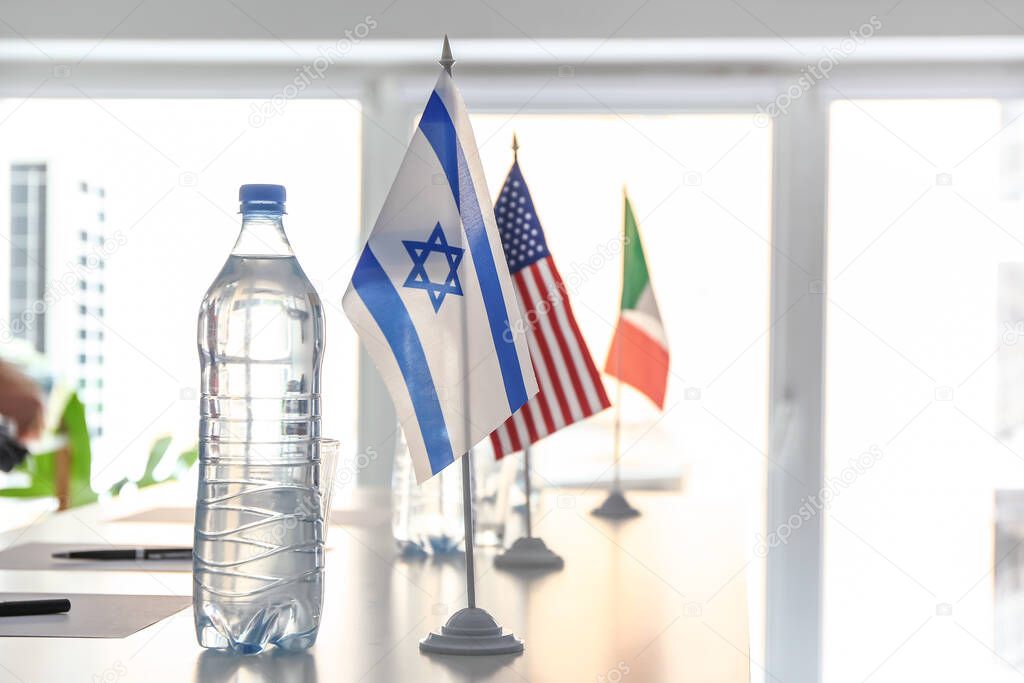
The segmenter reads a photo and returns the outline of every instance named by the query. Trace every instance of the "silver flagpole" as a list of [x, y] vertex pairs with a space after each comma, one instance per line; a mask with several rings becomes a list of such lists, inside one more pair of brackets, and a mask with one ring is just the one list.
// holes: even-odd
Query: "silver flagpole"
[[530, 480], [531, 476], [530, 467], [530, 447], [528, 444], [524, 449], [524, 456], [525, 496], [526, 500], [525, 515], [526, 537], [533, 537], [532, 526], [531, 497], [531, 484]]
[[[528, 442], [522, 451], [522, 464], [523, 476], [525, 480], [523, 484], [526, 490], [526, 539], [534, 538], [534, 516], [529, 504], [530, 499], [529, 480], [529, 445]], [[512, 164], [519, 164], [519, 138], [512, 132]]]
[[[465, 536], [465, 553], [467, 580], [467, 600], [468, 608], [472, 609], [476, 606], [474, 551], [474, 531], [473, 516], [474, 500], [472, 496], [472, 470], [471, 466], [472, 448], [471, 443], [468, 363], [468, 354], [464, 353], [463, 396], [463, 408], [465, 412], [464, 427], [464, 438], [467, 445], [467, 451], [462, 458], [463, 511]], [[462, 335], [463, 349], [468, 349], [468, 324], [466, 307], [464, 304], [462, 316]]]
[[[503, 553], [495, 557], [494, 562], [496, 568], [513, 571], [524, 570], [544, 570], [561, 569], [564, 565], [563, 559], [548, 548], [542, 539], [533, 535], [531, 502], [532, 498], [530, 449], [530, 443], [523, 448], [524, 457], [523, 468], [525, 480], [525, 536], [518, 539]], [[514, 164], [518, 162], [519, 143], [514, 132], [512, 146], [514, 156]], [[519, 410], [526, 410], [525, 406]]]
[[[613, 484], [608, 496], [601, 505], [591, 511], [592, 515], [613, 519], [621, 519], [636, 516], [640, 514], [639, 510], [631, 506], [622, 492], [620, 462], [622, 456], [621, 451], [621, 404], [622, 398], [621, 361], [622, 343], [613, 341], [615, 345], [615, 364], [616, 388], [613, 458]], [[625, 187], [623, 187], [624, 207], [627, 201]], [[621, 311], [618, 323], [621, 324]], [[623, 250], [623, 259], [625, 259], [625, 250]], [[623, 279], [625, 274], [623, 269]]]
[[[463, 378], [464, 441], [468, 451], [462, 456], [463, 515], [464, 519], [465, 547], [467, 582], [467, 597], [468, 609], [476, 608], [474, 550], [472, 480], [471, 456], [472, 458], [470, 403], [468, 355], [463, 353]], [[447, 35], [445, 35], [439, 63], [451, 77], [454, 60]], [[461, 318], [462, 348], [468, 352], [468, 307], [463, 304]]]
[[621, 403], [622, 391], [621, 393], [622, 381], [618, 377], [620, 374], [620, 366], [621, 346], [617, 349], [616, 358], [616, 371], [617, 375], [616, 384], [616, 397], [614, 433], [613, 463], [614, 465], [614, 480], [612, 491], [617, 492], [621, 492], [621, 473], [620, 469], [621, 437]]
[[[464, 434], [467, 451], [462, 457], [463, 499], [467, 585], [467, 607], [455, 612], [442, 627], [439, 633], [431, 633], [419, 642], [421, 652], [440, 654], [471, 655], [521, 653], [524, 648], [523, 642], [510, 633], [505, 633], [495, 620], [487, 611], [476, 606], [475, 573], [473, 547], [473, 511], [471, 458], [472, 452], [471, 435], [468, 344], [468, 304], [463, 300], [461, 319], [463, 351], [463, 390]], [[451, 77], [454, 61], [446, 34], [439, 63]]]

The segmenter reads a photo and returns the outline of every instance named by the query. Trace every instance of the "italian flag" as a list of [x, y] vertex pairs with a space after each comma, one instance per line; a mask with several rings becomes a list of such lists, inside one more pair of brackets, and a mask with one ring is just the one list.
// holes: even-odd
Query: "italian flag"
[[653, 290], [636, 219], [627, 196], [625, 204], [623, 262], [623, 283], [620, 314], [604, 370], [608, 374], [636, 388], [648, 397], [660, 408], [664, 405], [669, 363], [668, 344]]

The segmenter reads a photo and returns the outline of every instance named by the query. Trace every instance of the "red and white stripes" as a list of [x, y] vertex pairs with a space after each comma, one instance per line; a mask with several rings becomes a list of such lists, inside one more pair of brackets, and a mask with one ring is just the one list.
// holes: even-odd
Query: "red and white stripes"
[[516, 272], [513, 278], [528, 328], [527, 338], [539, 387], [539, 392], [490, 436], [497, 458], [518, 451], [561, 428], [597, 413], [610, 405], [603, 384], [575, 320], [564, 284], [551, 258], [547, 256]]

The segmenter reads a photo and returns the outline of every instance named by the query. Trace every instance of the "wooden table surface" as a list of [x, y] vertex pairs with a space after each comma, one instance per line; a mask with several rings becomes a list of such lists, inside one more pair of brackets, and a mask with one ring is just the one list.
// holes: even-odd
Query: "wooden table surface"
[[[197, 646], [189, 608], [125, 639], [0, 638], [0, 683], [70, 682], [147, 683], [210, 681], [297, 683], [460, 681], [531, 682], [740, 683], [748, 680], [748, 603], [746, 569], [750, 558], [739, 513], [724, 502], [669, 493], [629, 494], [642, 517], [615, 523], [592, 517], [588, 511], [601, 500], [601, 493], [545, 492], [535, 529], [566, 561], [564, 571], [522, 576], [492, 568], [492, 550], [478, 549], [478, 603], [527, 643], [524, 655], [489, 657], [424, 656], [416, 642], [466, 603], [463, 562], [406, 561], [397, 558], [380, 498], [345, 516], [351, 523], [332, 526], [328, 539], [326, 596], [318, 644], [306, 654], [239, 657], [204, 651]], [[0, 534], [0, 547], [31, 541], [69, 541], [85, 543], [190, 544], [191, 524], [110, 521], [155, 505], [187, 505], [195, 492], [178, 485], [158, 487], [130, 499], [44, 515], [29, 526]], [[186, 572], [75, 571], [0, 571], [0, 590], [7, 592], [78, 592], [191, 595], [191, 575]]]

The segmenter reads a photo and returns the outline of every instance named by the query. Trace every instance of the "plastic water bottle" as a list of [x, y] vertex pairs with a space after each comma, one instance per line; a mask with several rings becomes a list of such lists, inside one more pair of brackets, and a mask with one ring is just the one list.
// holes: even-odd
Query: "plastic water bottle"
[[319, 463], [321, 359], [324, 345], [324, 321], [321, 300], [295, 258], [282, 226], [286, 188], [276, 185], [243, 185], [240, 190], [242, 229], [233, 250], [204, 299], [198, 321], [198, 339], [201, 367], [200, 464], [194, 546], [194, 607], [197, 636], [200, 646], [254, 654], [272, 644], [287, 650], [302, 650], [315, 643], [322, 605], [324, 556]]
[[458, 467], [451, 465], [421, 485], [417, 485], [407, 445], [399, 429], [399, 439], [396, 449], [392, 479], [392, 531], [400, 553], [403, 557], [410, 558], [453, 554], [462, 550], [465, 536], [462, 503], [461, 475]]

